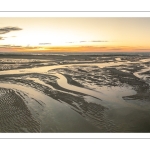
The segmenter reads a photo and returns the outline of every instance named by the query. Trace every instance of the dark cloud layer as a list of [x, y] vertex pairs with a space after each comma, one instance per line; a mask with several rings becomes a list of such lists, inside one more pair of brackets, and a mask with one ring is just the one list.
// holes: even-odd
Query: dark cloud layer
[[21, 28], [17, 27], [2, 27], [4, 28], [0, 28], [0, 34], [4, 34], [8, 33], [12, 31], [18, 31], [23, 30]]

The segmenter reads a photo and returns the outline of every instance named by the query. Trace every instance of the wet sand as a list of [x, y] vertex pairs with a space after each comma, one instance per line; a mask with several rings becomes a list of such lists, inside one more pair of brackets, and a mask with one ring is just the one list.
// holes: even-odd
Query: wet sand
[[[149, 127], [150, 123], [149, 119], [150, 115], [149, 93], [150, 93], [148, 81], [135, 75], [145, 74], [141, 72], [145, 67], [145, 62], [149, 63], [145, 56], [140, 58], [139, 56], [105, 56], [107, 57], [99, 56], [57, 56], [29, 56], [28, 60], [26, 56], [10, 56], [4, 57], [1, 62], [0, 80], [1, 84], [0, 93], [1, 108], [0, 109], [1, 114], [0, 123], [1, 125], [0, 132], [149, 132], [150, 128]], [[66, 81], [64, 84], [61, 77], [57, 76], [58, 74], [62, 75]], [[58, 84], [60, 80], [63, 84]], [[149, 75], [146, 71], [146, 75], [149, 76]]]
[[21, 97], [14, 91], [11, 89], [0, 88], [0, 132], [21, 132], [40, 132], [40, 123], [33, 117], [28, 108]]

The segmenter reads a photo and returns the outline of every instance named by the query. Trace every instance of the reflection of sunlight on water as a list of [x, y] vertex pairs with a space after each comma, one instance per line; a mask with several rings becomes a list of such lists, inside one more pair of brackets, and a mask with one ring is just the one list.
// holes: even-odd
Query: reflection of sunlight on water
[[[149, 108], [149, 102], [144, 103], [140, 101], [126, 101], [121, 97], [137, 94], [130, 86], [118, 87], [119, 86], [113, 87], [109, 87], [105, 86], [99, 87], [92, 84], [91, 85], [92, 90], [87, 89], [68, 84], [66, 78], [62, 74], [54, 73], [53, 71], [53, 75], [58, 77], [57, 82], [61, 87], [69, 90], [86, 94], [88, 96], [84, 96], [85, 101], [103, 105], [109, 108], [113, 108], [107, 112], [109, 117], [114, 119], [120, 125], [127, 122], [129, 124], [123, 126], [125, 127], [131, 124], [131, 118], [133, 121], [133, 125], [137, 125], [141, 119], [145, 117], [137, 115], [137, 112], [139, 115], [139, 110], [134, 108], [136, 102], [138, 107], [139, 105], [143, 106], [143, 111], [147, 107], [147, 111]], [[31, 100], [30, 105], [32, 109], [38, 111], [35, 104], [31, 99], [33, 98], [39, 101], [43, 101], [45, 103], [45, 107], [43, 112], [39, 112], [40, 114], [40, 118], [42, 122], [43, 132], [50, 131], [88, 131], [93, 130], [89, 123], [73, 110], [64, 102], [61, 103], [44, 94], [43, 93], [32, 88], [28, 86], [23, 86], [15, 84], [1, 83], [0, 87], [9, 88], [14, 89], [12, 90], [22, 91], [28, 95], [28, 97], [24, 97], [25, 99], [29, 98]], [[51, 72], [47, 72], [50, 70], [75, 66], [97, 66], [101, 68], [106, 67], [113, 66], [117, 66], [121, 65], [125, 63], [131, 63], [130, 61], [126, 62], [111, 62], [107, 63], [79, 64], [73, 64], [49, 66], [31, 68], [29, 69], [20, 69], [14, 70], [0, 71], [1, 75], [7, 75], [33, 73], [40, 73], [48, 75], [49, 73], [52, 74]], [[27, 81], [31, 80], [42, 85], [44, 85], [52, 89], [57, 90], [50, 85], [37, 78], [29, 78], [28, 76]], [[134, 75], [141, 78], [140, 73], [146, 71], [150, 68], [145, 69], [147, 70], [141, 70], [140, 72], [136, 72]], [[130, 115], [134, 112], [133, 118]], [[123, 122], [122, 118], [127, 118]], [[137, 62], [132, 62], [133, 64]], [[145, 116], [148, 118], [150, 116]], [[139, 119], [134, 119], [136, 117]], [[128, 113], [129, 117], [127, 117]], [[120, 59], [115, 59], [118, 60]]]
[[[107, 101], [112, 102], [112, 98], [114, 100], [113, 102], [121, 103], [123, 102], [121, 97], [124, 96], [126, 96], [126, 93], [130, 95], [131, 94], [136, 93], [133, 91], [130, 90], [132, 89], [128, 89], [124, 88], [123, 91], [125, 92], [121, 92], [119, 88], [114, 88], [110, 90], [104, 88], [106, 87], [99, 89], [98, 91], [88, 90], [90, 89], [81, 88], [76, 86], [70, 85], [67, 82], [67, 80], [63, 75], [59, 74], [55, 74], [55, 76], [59, 77], [58, 81], [57, 81], [60, 86], [67, 89], [74, 91], [77, 91], [91, 96], [95, 97], [104, 101]], [[59, 68], [63, 68], [73, 66], [81, 66], [86, 65], [84, 66], [88, 66], [90, 65], [88, 64], [81, 63], [83, 64], [75, 64], [59, 65], [51, 66], [37, 67], [28, 69], [24, 69], [1, 71], [1, 75], [10, 74], [17, 74], [34, 73], [45, 73], [47, 74], [49, 70], [51, 70]], [[111, 62], [107, 63], [93, 63], [89, 66], [97, 66], [101, 68], [106, 67], [112, 66], [116, 66], [124, 64], [124, 62]], [[34, 78], [33, 80], [36, 81], [36, 82], [48, 86], [45, 83], [39, 80]], [[50, 88], [52, 88], [51, 86]]]
[[[10, 74], [14, 74], [29, 73], [45, 73], [49, 71], [50, 70], [59, 68], [63, 68], [73, 66], [81, 66], [86, 65], [84, 66], [89, 66], [89, 64], [84, 63], [82, 64], [73, 64], [61, 65], [47, 66], [39, 67], [23, 69], [11, 70], [0, 71], [1, 75]], [[114, 65], [117, 66], [125, 63], [123, 62], [111, 62], [107, 63], [91, 63], [90, 66], [97, 66], [101, 68], [105, 67], [114, 66]]]
[[[65, 93], [69, 93], [67, 92], [56, 89], [52, 86], [48, 84], [47, 84], [39, 79], [37, 78], [35, 78], [31, 77], [33, 78], [29, 77], [25, 79], [27, 80], [31, 80], [35, 82], [36, 83], [38, 83], [45, 86], [50, 88], [50, 89], [59, 91]], [[71, 93], [70, 93], [69, 94], [76, 96], [78, 95]]]
[[[58, 77], [59, 79], [57, 81], [58, 85], [62, 87], [63, 88], [73, 91], [76, 91], [93, 97], [94, 98], [90, 98], [90, 99], [96, 103], [101, 104], [105, 106], [107, 106], [113, 103], [115, 103], [119, 105], [125, 104], [126, 103], [122, 98], [123, 96], [127, 96], [136, 94], [136, 92], [130, 87], [110, 87], [104, 86], [95, 91], [93, 90], [91, 90], [83, 88], [68, 84], [67, 79], [61, 74], [55, 73], [54, 75]], [[87, 99], [89, 102], [89, 98]], [[99, 100], [101, 99], [102, 101]], [[96, 98], [98, 99], [95, 99]]]
[[[35, 89], [28, 86], [17, 85], [17, 84], [2, 83], [1, 82], [0, 87], [5, 88], [13, 89], [15, 91], [21, 92], [20, 95], [28, 102], [27, 104], [33, 116], [36, 116], [35, 118], [37, 117], [35, 114], [39, 113], [39, 117], [41, 124], [42, 132], [57, 132], [58, 129], [58, 131], [71, 132], [75, 131], [78, 132], [87, 132], [96, 131], [96, 129], [85, 120], [77, 113], [71, 109], [68, 105], [65, 105], [65, 103], [61, 103], [58, 101], [36, 90]], [[42, 112], [41, 110], [37, 104], [35, 100], [44, 102], [45, 104]], [[24, 94], [21, 94], [23, 92]], [[68, 123], [69, 121], [69, 125]]]
[[143, 80], [150, 85], [150, 79], [149, 81], [150, 75], [142, 74], [143, 73], [149, 71], [150, 71], [150, 68], [148, 67], [146, 67], [146, 68], [134, 73], [135, 76]]
[[121, 61], [121, 58], [114, 58], [118, 61]]
[[30, 80], [31, 80], [42, 85], [44, 85], [54, 90], [55, 90], [53, 87], [45, 83], [37, 78], [33, 78], [29, 77], [25, 79]]
[[150, 58], [146, 59], [142, 59], [139, 61], [144, 62], [149, 62], [150, 60]]

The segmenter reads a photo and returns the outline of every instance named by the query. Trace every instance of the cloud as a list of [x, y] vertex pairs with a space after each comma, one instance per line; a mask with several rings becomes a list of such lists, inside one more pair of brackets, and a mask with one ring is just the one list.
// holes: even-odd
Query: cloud
[[22, 51], [26, 51], [24, 52], [29, 51], [37, 51], [42, 47], [37, 47], [27, 46], [23, 47], [25, 46], [15, 45], [0, 45], [0, 52], [3, 51], [9, 51], [13, 52]]
[[16, 27], [2, 27], [4, 28], [0, 28], [0, 34], [4, 34], [8, 33], [12, 31], [19, 31], [23, 29]]
[[0, 40], [4, 40], [4, 38], [2, 37], [0, 37]]
[[25, 48], [23, 46], [17, 45], [0, 45], [0, 48], [9, 48], [13, 49], [18, 48]]
[[10, 47], [12, 45], [0, 45], [0, 47]]
[[39, 43], [39, 45], [51, 45], [51, 43]]
[[93, 41], [80, 41], [80, 43], [90, 42], [94, 42], [92, 43], [96, 42], [100, 43], [101, 42], [109, 42], [107, 41], [95, 40], [91, 40]]
[[0, 45], [0, 48], [15, 48], [28, 49], [37, 49], [42, 47], [39, 46], [28, 46], [14, 45]]
[[76, 43], [74, 42], [65, 42], [68, 43]]
[[39, 46], [26, 46], [21, 48], [25, 49], [38, 49], [42, 47]]
[[109, 42], [107, 41], [102, 41], [97, 40], [93, 41], [89, 41], [92, 42]]

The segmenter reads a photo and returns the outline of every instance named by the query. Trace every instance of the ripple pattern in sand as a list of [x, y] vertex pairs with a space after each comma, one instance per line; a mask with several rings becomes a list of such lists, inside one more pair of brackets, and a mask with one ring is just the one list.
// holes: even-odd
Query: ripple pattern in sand
[[2, 88], [0, 88], [0, 96], [1, 94], [0, 101], [0, 132], [12, 132], [40, 132], [40, 124], [34, 119], [26, 105], [21, 97], [13, 90]]

